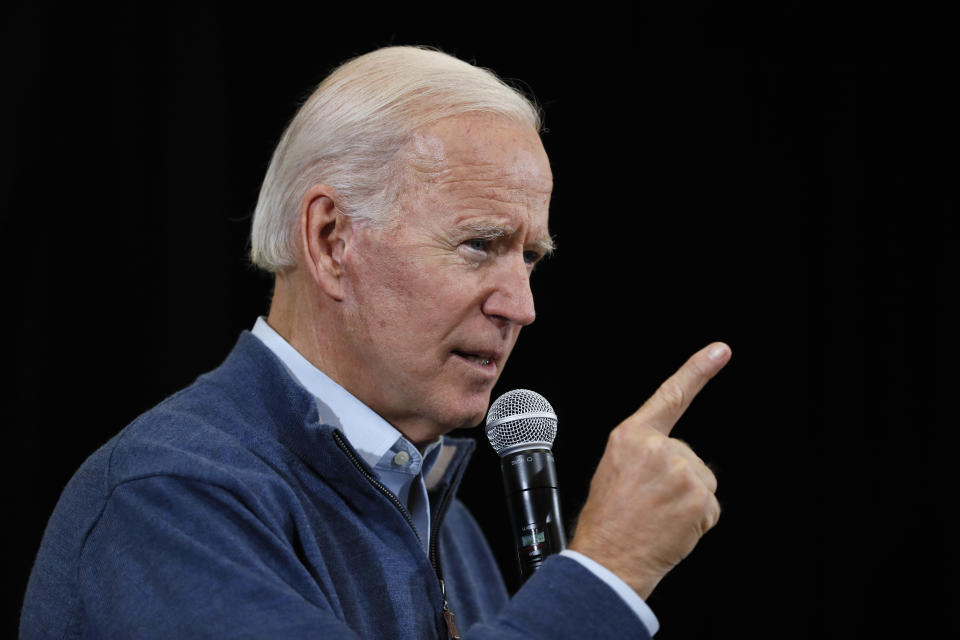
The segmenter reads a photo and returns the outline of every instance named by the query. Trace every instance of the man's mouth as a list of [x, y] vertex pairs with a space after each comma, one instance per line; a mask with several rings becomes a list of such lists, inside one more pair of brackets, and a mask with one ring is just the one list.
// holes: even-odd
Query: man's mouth
[[465, 359], [483, 366], [489, 366], [493, 361], [493, 357], [489, 355], [472, 353], [460, 351], [454, 351], [455, 354]]

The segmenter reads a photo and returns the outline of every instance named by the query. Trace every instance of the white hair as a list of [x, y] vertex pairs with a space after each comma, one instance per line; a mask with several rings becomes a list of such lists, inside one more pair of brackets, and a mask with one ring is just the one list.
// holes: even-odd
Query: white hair
[[334, 204], [340, 211], [365, 224], [387, 225], [394, 220], [390, 207], [397, 199], [400, 182], [399, 152], [417, 130], [450, 116], [472, 113], [494, 114], [541, 131], [540, 110], [526, 97], [492, 73], [434, 49], [404, 46], [379, 49], [351, 60], [334, 70], [317, 88], [297, 112], [276, 147], [259, 194], [251, 230], [251, 259], [256, 266], [274, 273], [293, 267], [301, 201], [307, 190], [318, 183], [334, 188], [338, 199]]

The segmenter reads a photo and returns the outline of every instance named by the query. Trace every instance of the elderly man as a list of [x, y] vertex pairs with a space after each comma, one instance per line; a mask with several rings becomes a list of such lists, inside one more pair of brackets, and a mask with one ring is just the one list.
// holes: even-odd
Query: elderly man
[[490, 73], [435, 51], [395, 46], [362, 56], [337, 69], [299, 110], [274, 153], [257, 205], [252, 232], [252, 260], [277, 276], [270, 313], [242, 336], [224, 364], [136, 420], [86, 461], [67, 487], [49, 523], [29, 584], [21, 621], [21, 637], [124, 637], [405, 638], [454, 637], [487, 638], [650, 637], [658, 621], [643, 601], [664, 574], [689, 553], [718, 517], [714, 477], [689, 447], [669, 437], [670, 429], [696, 393], [729, 359], [729, 349], [719, 342], [694, 355], [641, 409], [613, 431], [568, 551], [553, 557], [510, 599], [481, 532], [454, 494], [474, 441], [449, 438], [448, 431], [478, 424], [521, 328], [535, 320], [529, 277], [536, 263], [552, 250], [547, 218], [552, 179], [534, 106]]

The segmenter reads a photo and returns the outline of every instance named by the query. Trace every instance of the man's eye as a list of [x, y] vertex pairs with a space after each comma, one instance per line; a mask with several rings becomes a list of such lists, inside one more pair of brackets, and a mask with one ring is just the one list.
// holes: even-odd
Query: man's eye
[[534, 265], [539, 261], [541, 257], [540, 253], [536, 251], [529, 250], [523, 252], [524, 259], [527, 264]]
[[468, 240], [464, 243], [469, 248], [481, 252], [486, 252], [489, 248], [490, 241], [485, 239], [479, 238], [476, 238]]

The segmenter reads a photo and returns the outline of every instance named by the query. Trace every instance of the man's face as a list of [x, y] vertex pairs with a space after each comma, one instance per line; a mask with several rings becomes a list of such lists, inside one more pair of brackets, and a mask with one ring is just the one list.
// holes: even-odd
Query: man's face
[[536, 317], [529, 279], [534, 264], [549, 251], [548, 208], [553, 183], [548, 159], [535, 130], [489, 116], [458, 116], [439, 121], [416, 136], [407, 155], [407, 169], [398, 203], [400, 220], [396, 229], [359, 228], [344, 256], [348, 290], [346, 311], [351, 358], [356, 365], [343, 384], [415, 443], [428, 441], [455, 428], [477, 425], [484, 417], [492, 390], [523, 327]]

